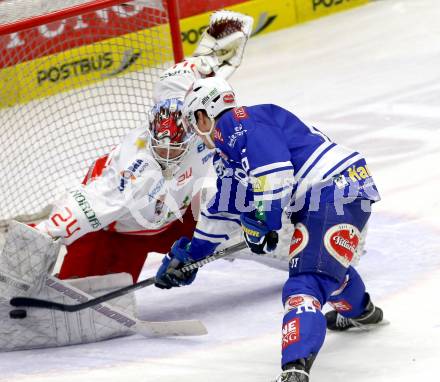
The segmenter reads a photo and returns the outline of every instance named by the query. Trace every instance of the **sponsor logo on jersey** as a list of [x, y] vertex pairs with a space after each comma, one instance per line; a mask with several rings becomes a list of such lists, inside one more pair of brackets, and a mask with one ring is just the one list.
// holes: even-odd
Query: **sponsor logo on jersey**
[[356, 166], [354, 165], [347, 170], [349, 178], [354, 182], [358, 181], [371, 177], [369, 170], [367, 165], [363, 166]]
[[300, 339], [300, 318], [296, 317], [284, 324], [282, 328], [282, 350], [283, 350], [293, 343], [297, 343]]
[[304, 297], [300, 296], [297, 295], [297, 296], [290, 297], [286, 302], [286, 308], [289, 311], [296, 308], [304, 303]]
[[141, 174], [145, 169], [147, 166], [148, 168], [148, 163], [143, 161], [142, 159], [136, 159], [128, 168], [128, 169], [121, 171], [120, 176], [121, 174], [118, 190], [119, 188], [119, 191], [123, 192], [127, 185], [129, 181], [135, 181], [137, 175]]
[[233, 108], [233, 115], [234, 119], [238, 120], [247, 119], [248, 117], [247, 111], [246, 111], [244, 107]]
[[341, 312], [347, 312], [352, 310], [352, 305], [345, 300], [340, 300], [338, 301], [331, 301], [333, 302], [328, 301], [329, 303], [336, 311]]
[[307, 245], [309, 241], [309, 234], [306, 226], [301, 223], [295, 224], [295, 229], [291, 239], [290, 247], [289, 252], [289, 262], [291, 262], [294, 257], [304, 250]]
[[357, 227], [350, 224], [337, 224], [327, 230], [324, 236], [324, 245], [327, 250], [339, 263], [345, 267], [349, 266], [358, 247], [360, 239], [360, 232]]
[[97, 217], [95, 212], [92, 208], [90, 204], [87, 200], [85, 196], [78, 190], [75, 190], [70, 192], [73, 197], [80, 207], [87, 219], [92, 228], [96, 229], [97, 228], [101, 226], [101, 223]]
[[214, 140], [216, 141], [220, 141], [218, 142], [224, 143], [223, 135], [222, 134], [221, 130], [217, 127], [216, 126], [214, 133]]
[[206, 145], [204, 143], [200, 143], [197, 147], [197, 152], [199, 153], [205, 150], [206, 149]]
[[241, 124], [240, 126], [235, 127], [236, 131], [231, 135], [229, 136], [228, 145], [229, 146], [232, 148], [234, 147], [238, 138], [246, 134], [247, 130], [242, 128]]
[[159, 77], [160, 81], [162, 81], [170, 77], [183, 75], [186, 74], [192, 75], [193, 73], [193, 69], [192, 71], [191, 67], [187, 67], [189, 68], [183, 68], [175, 69], [167, 71], [164, 73]]
[[291, 311], [295, 309], [297, 310], [296, 314], [301, 314], [307, 312], [316, 313], [316, 310], [321, 310], [321, 304], [317, 299], [312, 296], [306, 295], [295, 295], [288, 298], [284, 306], [284, 315]]

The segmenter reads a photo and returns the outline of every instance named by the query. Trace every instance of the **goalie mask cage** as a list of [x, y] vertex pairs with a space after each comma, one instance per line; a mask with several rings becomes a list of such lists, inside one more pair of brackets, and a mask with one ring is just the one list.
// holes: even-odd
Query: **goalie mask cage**
[[45, 0], [10, 0], [0, 2], [0, 216], [0, 228], [5, 226], [7, 219], [31, 221], [43, 218], [50, 210], [52, 203], [69, 188], [80, 182], [95, 159], [109, 151], [128, 130], [146, 123], [149, 109], [152, 105], [152, 88], [160, 72], [174, 62], [183, 59], [178, 20], [177, 0], [88, 1], [74, 0], [51, 1]]

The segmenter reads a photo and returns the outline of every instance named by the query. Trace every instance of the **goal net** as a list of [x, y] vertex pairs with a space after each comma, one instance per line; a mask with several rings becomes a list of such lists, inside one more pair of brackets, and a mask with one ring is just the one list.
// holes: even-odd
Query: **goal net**
[[152, 88], [160, 72], [176, 59], [179, 51], [171, 41], [180, 41], [175, 13], [175, 1], [145, 0], [118, 1], [112, 0], [63, 0], [57, 1], [37, 0], [5, 0], [0, 3], [0, 228], [10, 218], [26, 221], [42, 218], [50, 209], [50, 204], [68, 188], [81, 181], [94, 159], [107, 152], [129, 130], [145, 123], [149, 109], [152, 105]]

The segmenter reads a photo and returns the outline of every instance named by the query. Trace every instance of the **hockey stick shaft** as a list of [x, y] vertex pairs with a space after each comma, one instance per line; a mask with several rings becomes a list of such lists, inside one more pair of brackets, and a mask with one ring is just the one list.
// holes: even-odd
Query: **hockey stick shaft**
[[[48, 300], [43, 300], [30, 297], [15, 297], [10, 300], [10, 304], [15, 307], [33, 307], [57, 310], [68, 312], [74, 312], [88, 308], [137, 290], [151, 285], [156, 282], [156, 277], [152, 277], [142, 281], [114, 291], [78, 304], [64, 304]], [[185, 272], [191, 271], [199, 268], [213, 261], [230, 255], [247, 247], [246, 242], [240, 242], [217, 252], [203, 259], [183, 267], [180, 271]]]
[[[153, 337], [174, 336], [197, 336], [206, 334], [207, 330], [203, 323], [198, 320], [183, 320], [175, 321], [155, 322], [142, 320], [126, 312], [119, 307], [105, 303], [102, 303], [91, 307], [96, 313], [110, 320], [133, 332], [149, 338]], [[51, 290], [55, 291], [62, 295], [78, 301], [86, 301], [94, 297], [70, 284], [53, 276], [48, 276], [45, 283], [46, 287]]]
[[[203, 323], [198, 320], [183, 320], [175, 321], [155, 322], [142, 320], [126, 312], [118, 306], [111, 305], [107, 303], [101, 303], [90, 308], [100, 315], [136, 333], [149, 338], [153, 337], [174, 336], [197, 336], [206, 334], [207, 330]], [[46, 280], [46, 287], [72, 299], [79, 301], [86, 301], [94, 297], [68, 283], [53, 276], [48, 276]]]

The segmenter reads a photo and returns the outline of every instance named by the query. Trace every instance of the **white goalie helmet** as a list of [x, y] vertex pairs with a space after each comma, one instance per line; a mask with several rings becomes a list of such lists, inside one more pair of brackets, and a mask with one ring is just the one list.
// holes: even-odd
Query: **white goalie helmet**
[[[203, 136], [209, 136], [214, 128], [214, 119], [221, 113], [226, 110], [236, 107], [235, 95], [233, 89], [226, 80], [221, 77], [209, 77], [195, 81], [193, 85], [187, 93], [183, 104], [182, 113], [184, 127], [188, 134], [196, 133]], [[200, 131], [197, 125], [196, 111], [205, 111], [207, 115], [212, 121], [212, 126], [210, 132], [204, 132]]]
[[148, 138], [153, 156], [163, 169], [169, 168], [171, 166], [177, 166], [183, 159], [190, 149], [195, 134], [190, 132], [183, 127], [182, 120], [182, 101], [174, 98], [161, 101], [154, 105], [149, 114], [149, 131]]

